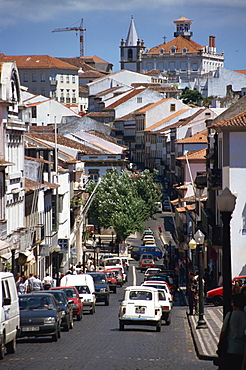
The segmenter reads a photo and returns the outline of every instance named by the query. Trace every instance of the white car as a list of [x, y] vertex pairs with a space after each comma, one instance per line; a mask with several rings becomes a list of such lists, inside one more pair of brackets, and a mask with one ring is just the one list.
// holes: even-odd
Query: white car
[[145, 286], [151, 286], [156, 288], [157, 289], [163, 289], [165, 292], [166, 296], [172, 307], [173, 303], [173, 300], [172, 295], [170, 291], [167, 283], [163, 281], [155, 281], [149, 280], [151, 281], [146, 280], [142, 285]]
[[149, 268], [145, 271], [144, 278], [145, 281], [147, 277], [148, 276], [152, 274], [157, 274], [162, 271], [161, 269], [156, 267], [156, 268], [151, 267]]
[[162, 308], [159, 299], [159, 294], [158, 290], [152, 287], [146, 286], [130, 286], [125, 289], [123, 301], [121, 302], [119, 310], [119, 329], [124, 330], [125, 325], [144, 325], [155, 326], [157, 332], [161, 331]]
[[153, 235], [144, 235], [142, 239], [144, 243], [146, 241], [151, 241], [155, 242], [155, 239]]

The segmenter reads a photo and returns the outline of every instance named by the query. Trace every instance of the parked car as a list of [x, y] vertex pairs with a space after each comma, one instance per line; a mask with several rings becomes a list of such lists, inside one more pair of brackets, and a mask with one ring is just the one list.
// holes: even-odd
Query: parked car
[[52, 336], [53, 341], [57, 341], [60, 337], [61, 323], [62, 318], [61, 314], [62, 308], [59, 307], [58, 303], [53, 295], [49, 292], [49, 293], [42, 291], [43, 292], [38, 292], [19, 295], [20, 319], [20, 337], [31, 337]]
[[94, 282], [95, 290], [96, 302], [104, 302], [107, 307], [109, 304], [110, 291], [108, 282], [106, 274], [103, 272], [88, 272], [88, 274], [92, 276]]
[[76, 317], [77, 321], [79, 321], [82, 319], [83, 315], [83, 303], [80, 298], [79, 295], [78, 290], [73, 286], [68, 287], [64, 287], [60, 286], [61, 287], [55, 287], [50, 289], [53, 290], [63, 290], [66, 295], [69, 302], [71, 302], [71, 307], [73, 310], [73, 316]]
[[[208, 291], [206, 295], [206, 299], [207, 303], [212, 303], [216, 306], [224, 305], [223, 304], [223, 288], [222, 286]], [[233, 285], [236, 281], [241, 280], [243, 286], [245, 286], [246, 284], [246, 275], [241, 275], [243, 276], [238, 276], [233, 278], [232, 283]]]
[[19, 305], [17, 293], [16, 286], [14, 279], [13, 274], [8, 272], [0, 272], [0, 359], [3, 359], [5, 354], [5, 347], [8, 354], [16, 352], [16, 342], [17, 334], [20, 328], [20, 324]]
[[152, 267], [152, 268], [156, 267], [156, 265], [154, 259], [142, 259], [139, 263], [140, 271], [142, 272], [146, 270], [147, 268]]
[[117, 280], [116, 275], [114, 271], [106, 270], [104, 271], [103, 271], [106, 275], [108, 280], [109, 286], [110, 291], [111, 291], [116, 294], [117, 290]]
[[66, 294], [62, 290], [56, 289], [50, 289], [46, 291], [45, 290], [42, 292], [46, 293], [45, 292], [49, 293], [53, 295], [57, 301], [59, 306], [61, 309], [61, 313], [62, 319], [61, 326], [65, 331], [69, 331], [69, 329], [73, 329], [74, 324], [73, 323], [73, 310], [71, 304], [67, 298]]
[[124, 331], [125, 325], [146, 325], [155, 326], [157, 331], [161, 331], [161, 327], [162, 309], [159, 301], [158, 290], [154, 288], [150, 287], [136, 286], [130, 286], [125, 289], [123, 301], [121, 302], [119, 310], [119, 329]]

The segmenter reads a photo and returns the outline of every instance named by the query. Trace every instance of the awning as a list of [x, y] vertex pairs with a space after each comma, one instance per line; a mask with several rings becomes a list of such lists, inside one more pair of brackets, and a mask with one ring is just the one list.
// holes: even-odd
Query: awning
[[[19, 255], [19, 263], [22, 265], [26, 265], [28, 264], [33, 265], [36, 261], [35, 257], [32, 251], [28, 250], [24, 250], [26, 251], [19, 251], [20, 257]], [[22, 255], [24, 255], [25, 256], [20, 256]]]

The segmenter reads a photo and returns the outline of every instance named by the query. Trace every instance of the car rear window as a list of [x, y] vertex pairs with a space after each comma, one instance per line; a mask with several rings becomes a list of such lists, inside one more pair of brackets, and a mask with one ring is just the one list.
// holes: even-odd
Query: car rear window
[[76, 286], [77, 291], [78, 289], [79, 294], [89, 294], [90, 292], [89, 288], [87, 287], [89, 286], [84, 285], [86, 286]]
[[131, 291], [129, 295], [129, 298], [132, 300], [152, 300], [152, 294], [151, 292], [143, 291]]

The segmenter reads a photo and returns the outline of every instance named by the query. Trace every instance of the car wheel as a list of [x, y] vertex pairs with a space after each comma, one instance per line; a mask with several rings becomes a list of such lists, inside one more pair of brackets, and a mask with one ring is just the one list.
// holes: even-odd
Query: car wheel
[[105, 306], [109, 306], [109, 298], [107, 297], [105, 301]]
[[61, 338], [61, 327], [59, 325], [58, 332], [58, 338]]
[[16, 335], [13, 340], [10, 342], [6, 344], [7, 353], [10, 354], [11, 354], [15, 353], [16, 349]]
[[114, 294], [118, 293], [117, 292], [117, 288], [115, 287], [113, 291]]
[[171, 323], [171, 316], [169, 315], [166, 321], [166, 325], [170, 325]]
[[59, 337], [58, 328], [56, 331], [52, 336], [52, 340], [55, 342], [57, 342]]
[[0, 345], [0, 359], [2, 360], [4, 358], [5, 354], [5, 344], [4, 339], [3, 337], [3, 341]]
[[94, 314], [95, 312], [95, 305], [93, 305], [90, 310], [90, 314]]
[[70, 327], [68, 328], [73, 329], [74, 325], [73, 318], [73, 316], [71, 316], [70, 321]]
[[76, 315], [77, 319], [77, 321], [81, 321], [82, 317], [83, 317], [82, 313], [82, 309], [80, 313]]
[[223, 297], [221, 296], [215, 296], [213, 299], [213, 303], [215, 306], [219, 306], [223, 305]]
[[63, 329], [66, 331], [69, 331], [70, 323], [68, 315], [66, 321], [66, 322], [64, 326], [63, 325]]
[[158, 323], [156, 327], [156, 331], [159, 332], [161, 331], [161, 323]]
[[124, 324], [121, 320], [119, 323], [119, 330], [122, 331], [124, 330]]

